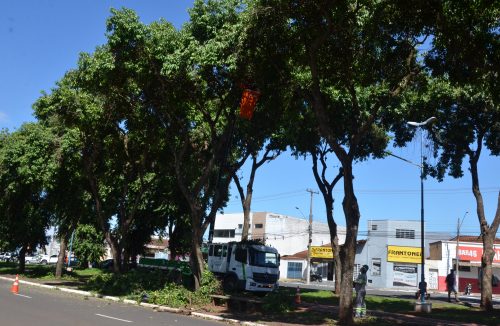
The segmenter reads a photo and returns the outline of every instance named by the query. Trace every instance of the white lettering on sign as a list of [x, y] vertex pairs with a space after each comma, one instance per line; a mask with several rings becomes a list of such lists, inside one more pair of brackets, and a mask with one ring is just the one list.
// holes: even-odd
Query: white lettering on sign
[[[473, 261], [480, 261], [483, 254], [483, 248], [481, 247], [471, 247], [459, 246], [459, 259]], [[495, 248], [494, 246], [494, 255], [493, 262], [498, 263], [500, 262], [500, 248], [496, 246]]]
[[461, 256], [465, 256], [473, 258], [477, 258], [478, 256], [477, 250], [465, 249], [459, 249], [459, 255]]

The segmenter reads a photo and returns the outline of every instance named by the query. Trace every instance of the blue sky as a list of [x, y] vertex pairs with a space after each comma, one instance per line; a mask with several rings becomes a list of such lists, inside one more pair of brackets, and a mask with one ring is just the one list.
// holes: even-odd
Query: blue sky
[[[105, 23], [111, 8], [127, 7], [135, 10], [145, 24], [163, 18], [179, 27], [188, 19], [187, 9], [191, 6], [193, 0], [156, 0], [118, 1], [96, 0], [89, 1], [5, 0], [0, 2], [0, 128], [17, 129], [23, 122], [34, 121], [31, 106], [43, 91], [49, 91], [67, 70], [75, 67], [80, 52], [92, 52], [96, 46], [105, 43]], [[418, 168], [395, 158], [389, 157], [383, 160], [372, 160], [354, 165], [355, 188], [361, 212], [360, 232], [365, 233], [368, 219], [391, 219], [420, 220], [420, 184]], [[310, 195], [305, 189], [318, 190], [311, 171], [311, 159], [295, 159], [286, 153], [274, 161], [261, 167], [256, 176], [252, 211], [268, 211], [298, 217], [309, 217]], [[455, 233], [457, 220], [469, 211], [461, 230], [461, 234], [478, 234], [478, 222], [474, 197], [471, 192], [470, 176], [467, 170], [463, 178], [457, 180], [450, 178], [441, 183], [429, 178], [425, 182], [425, 210], [426, 230]], [[498, 192], [500, 188], [500, 157], [490, 157], [485, 151], [479, 165], [480, 180], [488, 222], [492, 221], [496, 208]], [[401, 149], [389, 149], [394, 153], [415, 162], [420, 161], [420, 141], [418, 136], [408, 147]], [[334, 213], [340, 225], [345, 225], [341, 204], [343, 195], [341, 182], [337, 187]], [[314, 220], [325, 221], [324, 206], [320, 195], [314, 195], [313, 214]], [[239, 199], [233, 196], [224, 212], [241, 212]], [[333, 155], [329, 161], [332, 166], [339, 166]], [[246, 166], [241, 175], [248, 175]]]

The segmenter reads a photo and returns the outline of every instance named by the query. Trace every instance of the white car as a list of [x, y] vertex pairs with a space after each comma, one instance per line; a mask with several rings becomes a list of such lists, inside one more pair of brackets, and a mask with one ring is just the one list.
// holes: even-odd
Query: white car
[[9, 252], [5, 252], [1, 258], [2, 261], [11, 262], [15, 262], [17, 259], [17, 255], [13, 253]]
[[43, 264], [56, 264], [58, 260], [58, 255], [41, 255], [40, 263]]
[[30, 256], [25, 256], [25, 263], [28, 264], [35, 264], [40, 263], [42, 257], [39, 255], [28, 255]]

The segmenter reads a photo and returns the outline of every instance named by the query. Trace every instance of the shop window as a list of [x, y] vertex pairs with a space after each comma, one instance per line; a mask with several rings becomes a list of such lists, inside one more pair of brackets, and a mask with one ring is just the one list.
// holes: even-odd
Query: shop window
[[302, 263], [300, 262], [288, 262], [287, 269], [287, 278], [292, 279], [301, 279], [302, 277]]
[[361, 266], [360, 264], [354, 264], [353, 271], [353, 280], [356, 280], [357, 276], [358, 277]]
[[371, 263], [371, 275], [374, 276], [380, 276], [381, 274], [381, 259], [379, 258], [372, 258]]
[[234, 238], [235, 236], [235, 230], [233, 229], [221, 229], [217, 230], [214, 230], [214, 237], [229, 238]]
[[401, 229], [396, 229], [396, 238], [411, 239], [415, 239], [415, 230]]

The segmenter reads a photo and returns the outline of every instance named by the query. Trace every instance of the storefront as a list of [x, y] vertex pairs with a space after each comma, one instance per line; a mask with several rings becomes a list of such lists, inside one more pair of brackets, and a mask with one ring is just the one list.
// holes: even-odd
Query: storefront
[[[469, 283], [472, 288], [472, 292], [480, 292], [480, 280], [482, 276], [481, 263], [481, 259], [483, 252], [482, 244], [477, 237], [461, 236], [458, 245], [458, 267], [459, 289], [462, 292]], [[457, 258], [457, 242], [455, 238], [450, 241], [440, 241], [430, 244], [431, 252], [430, 259], [439, 262], [438, 266], [439, 272], [438, 288], [442, 291], [446, 291], [446, 284], [445, 279], [451, 268], [456, 270]], [[493, 262], [492, 292], [495, 294], [500, 294], [500, 241], [497, 241], [495, 247], [495, 254]]]

